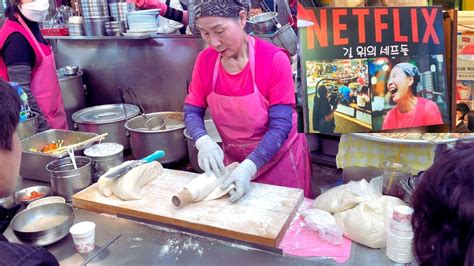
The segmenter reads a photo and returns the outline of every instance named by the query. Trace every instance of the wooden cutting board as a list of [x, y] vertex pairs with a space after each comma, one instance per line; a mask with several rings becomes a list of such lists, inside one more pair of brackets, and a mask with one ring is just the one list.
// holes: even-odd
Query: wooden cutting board
[[75, 194], [72, 200], [74, 206], [80, 208], [103, 213], [126, 215], [146, 220], [164, 223], [239, 240], [271, 247], [277, 247], [295, 213], [303, 199], [303, 190], [256, 183], [252, 183], [249, 192], [235, 204], [230, 204], [227, 195], [217, 200], [195, 202], [181, 208], [175, 207], [171, 201], [172, 196], [181, 189], [188, 182], [199, 175], [195, 173], [165, 169], [164, 173], [142, 188], [142, 200], [123, 201], [114, 196], [106, 197], [100, 194], [95, 184]]

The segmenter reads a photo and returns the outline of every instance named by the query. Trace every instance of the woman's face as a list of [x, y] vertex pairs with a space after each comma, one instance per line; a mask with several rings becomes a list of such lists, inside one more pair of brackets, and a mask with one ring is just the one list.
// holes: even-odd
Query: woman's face
[[413, 95], [410, 87], [414, 81], [413, 77], [407, 75], [402, 69], [398, 67], [394, 67], [391, 72], [388, 80], [387, 87], [390, 92], [394, 102], [398, 103], [401, 100], [407, 99]]
[[202, 37], [206, 44], [213, 48], [223, 56], [229, 58], [237, 56], [244, 43], [244, 37], [245, 33], [244, 28], [245, 27], [246, 15], [244, 11], [242, 11], [238, 19], [218, 17], [202, 17], [197, 20], [197, 24], [200, 30]]

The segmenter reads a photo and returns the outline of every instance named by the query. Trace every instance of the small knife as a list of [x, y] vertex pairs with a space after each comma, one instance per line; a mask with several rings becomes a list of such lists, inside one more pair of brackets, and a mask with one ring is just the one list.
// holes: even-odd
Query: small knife
[[159, 159], [165, 156], [165, 152], [162, 150], [158, 150], [144, 158], [143, 159], [134, 161], [134, 162], [122, 167], [120, 167], [104, 176], [104, 177], [113, 179], [122, 176], [128, 172], [132, 169], [143, 164], [151, 162]]

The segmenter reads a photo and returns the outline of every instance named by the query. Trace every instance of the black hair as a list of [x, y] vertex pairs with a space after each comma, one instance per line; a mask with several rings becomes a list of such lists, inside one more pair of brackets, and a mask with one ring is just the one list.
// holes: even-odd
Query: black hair
[[467, 118], [467, 120], [466, 127], [472, 132], [474, 132], [474, 111], [472, 110], [463, 115], [463, 119]]
[[325, 97], [327, 95], [328, 91], [325, 85], [321, 85], [320, 87], [319, 85], [318, 92], [319, 97]]
[[7, 150], [11, 151], [12, 149], [13, 134], [17, 134], [15, 132], [19, 122], [19, 116], [21, 109], [21, 104], [19, 96], [16, 90], [8, 83], [0, 79], [0, 103], [2, 103], [2, 107], [0, 109], [0, 150]]
[[21, 0], [6, 0], [6, 2], [5, 17], [6, 17], [11, 20], [16, 21], [17, 21], [17, 18], [15, 16], [16, 13], [20, 14], [19, 6], [21, 5]]
[[456, 111], [460, 111], [461, 112], [463, 117], [464, 117], [464, 115], [470, 111], [469, 107], [466, 103], [462, 102], [457, 104]]
[[411, 198], [414, 211], [411, 223], [414, 231], [414, 253], [420, 265], [474, 265], [474, 180], [473, 176], [474, 170], [474, 143], [466, 143], [458, 142], [455, 148], [447, 151], [426, 171], [422, 175]]

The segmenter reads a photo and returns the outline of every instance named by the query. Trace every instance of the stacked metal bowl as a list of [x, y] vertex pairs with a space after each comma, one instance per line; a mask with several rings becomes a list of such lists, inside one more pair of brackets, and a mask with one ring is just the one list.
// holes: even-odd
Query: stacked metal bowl
[[105, 30], [107, 35], [110, 36], [121, 36], [125, 31], [125, 26], [123, 21], [111, 21], [105, 23]]
[[110, 18], [108, 8], [107, 0], [80, 0], [80, 6], [82, 14], [84, 18], [84, 28], [86, 36], [106, 36], [105, 27], [105, 22], [110, 21]]
[[126, 27], [128, 27], [127, 22], [127, 13], [134, 11], [135, 11], [135, 5], [134, 3], [120, 2], [115, 2], [113, 3], [109, 3], [109, 8], [111, 16], [114, 21], [120, 21], [124, 22]]
[[68, 25], [69, 35], [72, 36], [84, 36], [85, 34], [83, 24], [83, 17], [79, 16], [70, 16], [68, 20]]

